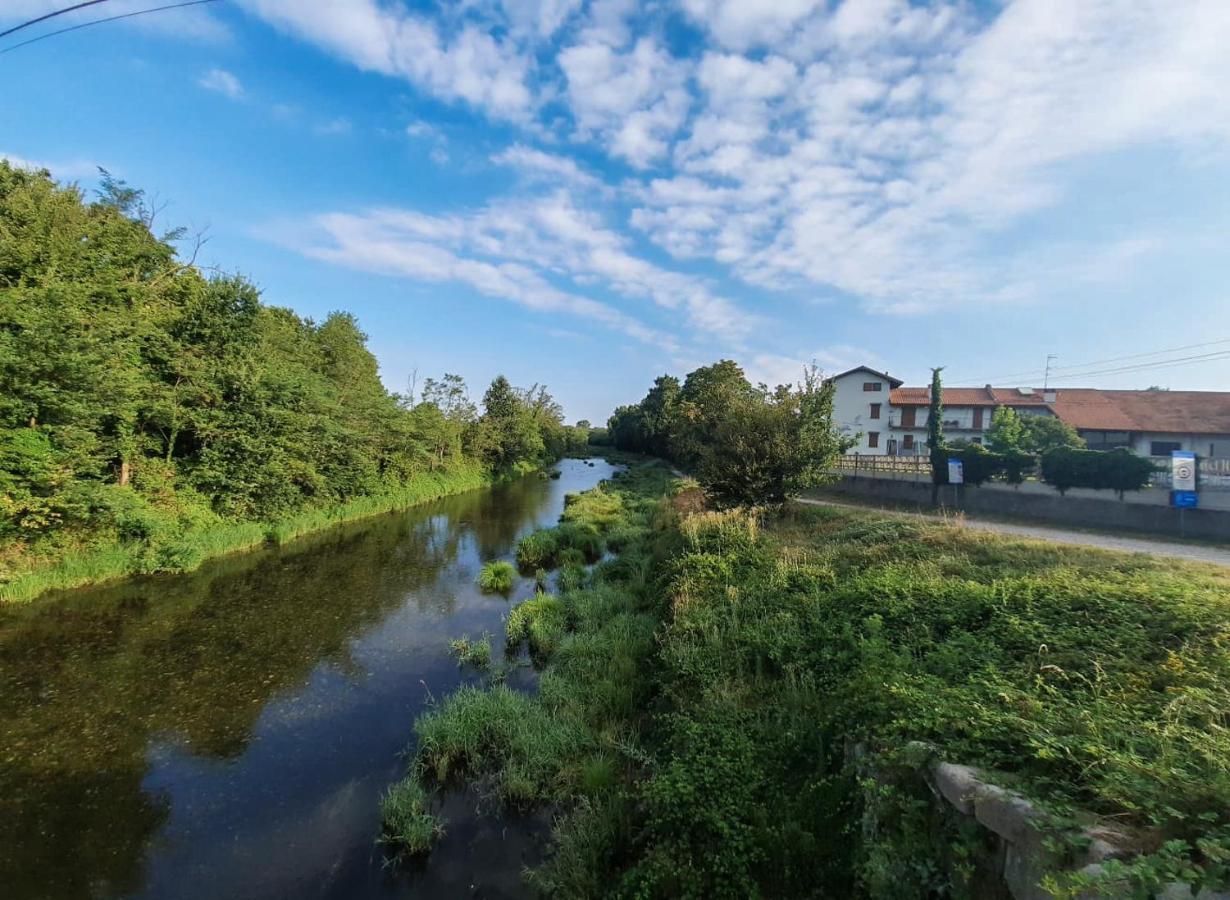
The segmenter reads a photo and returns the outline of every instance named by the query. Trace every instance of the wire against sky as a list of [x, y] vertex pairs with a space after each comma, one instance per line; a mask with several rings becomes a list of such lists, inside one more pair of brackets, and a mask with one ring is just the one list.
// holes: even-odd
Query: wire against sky
[[107, 0], [87, 0], [87, 2], [82, 2], [72, 6], [53, 11], [21, 23], [0, 33], [0, 39], [25, 28], [38, 23], [76, 10], [107, 2]]
[[153, 13], [217, 2], [219, 0], [187, 0], [187, 2], [181, 2], [102, 18], [82, 23], [47, 33], [0, 50], [1, 55], [48, 38], [91, 26]]
[[[1221, 345], [1230, 343], [1230, 338], [1222, 339], [1177, 347], [1101, 359], [1081, 363], [1050, 367], [1052, 378], [1082, 377], [1102, 373], [1073, 371], [1089, 369], [1110, 363], [1144, 358], [1188, 350]], [[974, 384], [979, 385], [1017, 378], [1030, 378], [1041, 377], [1044, 370], [1040, 367], [1033, 369], [984, 378], [953, 379], [953, 384]], [[1169, 361], [1159, 360], [1140, 364], [1143, 366], [1160, 365]]]

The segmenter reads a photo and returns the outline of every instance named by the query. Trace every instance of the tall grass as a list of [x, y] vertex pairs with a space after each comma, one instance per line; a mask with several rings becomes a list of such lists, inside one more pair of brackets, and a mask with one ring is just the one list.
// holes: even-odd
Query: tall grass
[[443, 833], [443, 822], [429, 811], [426, 793], [416, 779], [407, 776], [394, 784], [381, 799], [382, 831], [382, 841], [394, 847], [397, 852], [413, 856], [426, 854], [437, 837]]
[[490, 593], [502, 593], [506, 594], [512, 590], [517, 578], [517, 572], [514, 566], [506, 561], [492, 561], [483, 565], [478, 576], [478, 584], [481, 590]]

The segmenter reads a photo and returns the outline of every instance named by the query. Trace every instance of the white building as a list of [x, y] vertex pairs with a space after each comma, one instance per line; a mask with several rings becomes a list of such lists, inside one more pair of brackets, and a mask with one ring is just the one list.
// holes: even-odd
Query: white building
[[[1136, 390], [999, 388], [988, 385], [980, 388], [946, 387], [943, 394], [944, 435], [950, 440], [959, 438], [982, 444], [996, 407], [1007, 406], [1024, 415], [1056, 416], [1077, 430], [1092, 450], [1128, 447], [1143, 456], [1165, 457], [1175, 450], [1189, 450], [1204, 458], [1230, 459], [1230, 392]], [[834, 422], [844, 434], [858, 439], [848, 453], [907, 456], [925, 454], [930, 387], [904, 387], [901, 380], [863, 365], [834, 376]]]
[[856, 444], [846, 452], [877, 455], [887, 453], [888, 441], [890, 394], [892, 390], [901, 386], [901, 380], [865, 366], [860, 366], [834, 376], [828, 380], [835, 384], [834, 401], [834, 423], [845, 435], [858, 438]]

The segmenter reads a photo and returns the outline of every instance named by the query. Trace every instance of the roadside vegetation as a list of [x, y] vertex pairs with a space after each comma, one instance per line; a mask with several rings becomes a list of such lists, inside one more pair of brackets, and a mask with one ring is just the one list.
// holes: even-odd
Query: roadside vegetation
[[186, 571], [206, 558], [465, 490], [528, 471], [587, 445], [589, 425], [564, 426], [559, 405], [540, 384], [521, 391], [499, 376], [476, 405], [458, 375], [426, 380], [418, 397], [387, 392], [358, 323], [348, 312], [333, 312], [319, 323], [262, 303], [257, 289], [238, 276], [208, 276], [175, 249], [194, 243], [180, 230], [155, 233], [156, 214], [140, 192], [108, 176], [93, 203], [74, 187], [60, 187], [45, 173], [20, 170], [0, 160], [0, 600], [26, 599], [45, 591], [127, 574]]

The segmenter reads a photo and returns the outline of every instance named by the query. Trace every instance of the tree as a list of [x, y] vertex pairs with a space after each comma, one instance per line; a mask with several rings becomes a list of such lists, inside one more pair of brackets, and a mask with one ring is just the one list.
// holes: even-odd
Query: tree
[[1056, 417], [1047, 415], [1032, 415], [1022, 417], [1023, 431], [1020, 448], [1030, 453], [1041, 454], [1058, 447], [1082, 449], [1086, 447], [1086, 443], [1073, 427]]
[[[670, 451], [669, 458], [685, 466], [693, 466], [698, 462], [710, 435], [717, 429], [729, 412], [752, 396], [754, 390], [739, 366], [731, 360], [721, 360], [714, 364], [699, 368], [688, 374], [679, 392], [678, 408], [669, 442]], [[647, 434], [642, 420], [642, 431]]]
[[942, 417], [943, 413], [941, 372], [943, 367], [932, 368], [927, 428], [929, 455], [932, 473], [932, 505], [938, 503], [938, 485], [947, 483], [947, 457], [944, 445]]
[[698, 447], [694, 472], [702, 485], [721, 505], [780, 504], [806, 487], [821, 483], [831, 477], [827, 471], [835, 459], [850, 446], [850, 441], [835, 430], [832, 423], [833, 383], [826, 383], [814, 368], [807, 370], [803, 384], [796, 388], [782, 386], [772, 391], [762, 388], [732, 393], [730, 405]]
[[994, 410], [986, 435], [988, 449], [998, 452], [1021, 449], [1025, 433], [1025, 427], [1019, 414], [1012, 407], [1000, 406]]

